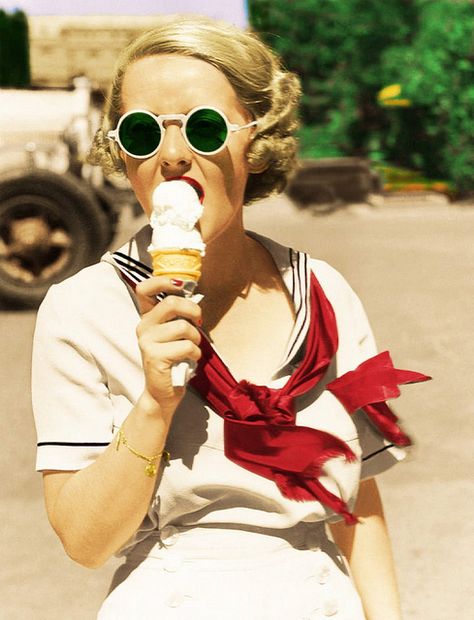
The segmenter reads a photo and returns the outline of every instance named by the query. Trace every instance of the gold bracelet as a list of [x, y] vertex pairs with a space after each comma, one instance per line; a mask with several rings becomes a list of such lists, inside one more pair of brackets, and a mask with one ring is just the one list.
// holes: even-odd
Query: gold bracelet
[[118, 451], [121, 443], [134, 455], [146, 461], [145, 473], [151, 477], [155, 476], [157, 472], [157, 467], [156, 462], [160, 457], [164, 458], [167, 463], [170, 459], [170, 454], [167, 450], [163, 450], [163, 451], [153, 456], [147, 456], [139, 452], [130, 446], [123, 432], [122, 428], [120, 428], [117, 435], [116, 451]]

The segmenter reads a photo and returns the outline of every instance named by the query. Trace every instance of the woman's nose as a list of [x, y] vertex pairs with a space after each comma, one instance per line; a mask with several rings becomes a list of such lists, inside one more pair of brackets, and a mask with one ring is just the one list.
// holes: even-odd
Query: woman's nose
[[165, 125], [165, 130], [161, 147], [159, 153], [161, 164], [168, 173], [177, 169], [181, 170], [191, 165], [191, 160], [192, 154], [186, 142], [182, 133], [182, 129], [178, 121], [168, 121]]

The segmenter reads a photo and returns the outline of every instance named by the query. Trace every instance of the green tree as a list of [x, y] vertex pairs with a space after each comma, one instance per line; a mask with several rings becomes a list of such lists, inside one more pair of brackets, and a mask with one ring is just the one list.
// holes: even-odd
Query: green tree
[[305, 127], [302, 132], [303, 151], [309, 155], [337, 155], [347, 153], [364, 153], [371, 140], [371, 133], [384, 125], [385, 113], [376, 104], [376, 94], [380, 87], [379, 58], [388, 46], [400, 44], [411, 37], [410, 27], [416, 16], [412, 0], [344, 0], [295, 0], [290, 3], [273, 0], [251, 0], [249, 4], [251, 24], [283, 58], [287, 67], [300, 75], [303, 83], [302, 117]]
[[402, 84], [404, 95], [412, 101], [412, 107], [404, 110], [389, 110], [390, 123], [384, 139], [387, 156], [409, 166], [421, 168], [425, 174], [449, 178], [461, 190], [473, 189], [474, 181], [474, 148], [473, 144], [474, 126], [474, 6], [469, 2], [453, 2], [448, 0], [433, 2], [419, 0], [419, 27], [410, 46], [388, 48], [382, 60], [382, 71], [387, 81], [394, 81]]
[[24, 87], [30, 85], [29, 50], [29, 43], [28, 24], [26, 15], [21, 11], [16, 11], [9, 15], [0, 9], [0, 86]]
[[[472, 166], [473, 149], [469, 142], [473, 127], [472, 44], [474, 5], [468, 0], [296, 0], [289, 2], [278, 0], [249, 0], [250, 20], [253, 27], [283, 58], [287, 67], [301, 75], [304, 92], [301, 111], [303, 126], [300, 134], [301, 154], [305, 157], [348, 155], [370, 156], [376, 149], [385, 160], [420, 168], [426, 176], [439, 177], [454, 181], [461, 190], [473, 185]], [[412, 108], [384, 108], [377, 102], [377, 94], [383, 87], [397, 82], [402, 85], [404, 95], [412, 100]]]
[[9, 20], [7, 15], [4, 10], [0, 9], [0, 87], [7, 84], [6, 68], [7, 48], [8, 24]]

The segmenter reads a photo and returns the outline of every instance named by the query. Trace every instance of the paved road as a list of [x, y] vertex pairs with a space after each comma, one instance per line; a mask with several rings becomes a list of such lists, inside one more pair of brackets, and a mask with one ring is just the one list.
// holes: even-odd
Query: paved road
[[[248, 226], [329, 261], [344, 274], [363, 299], [381, 349], [390, 348], [395, 362], [400, 366], [420, 370], [435, 377], [433, 382], [405, 387], [396, 409], [419, 442], [411, 460], [382, 476], [381, 483], [393, 539], [406, 620], [461, 620], [470, 618], [474, 605], [472, 544], [474, 540], [474, 487], [472, 472], [474, 342], [472, 337], [474, 285], [472, 270], [474, 263], [474, 209], [460, 209], [437, 204], [413, 208], [406, 206], [375, 208], [358, 206], [321, 218], [299, 213], [283, 197], [247, 209]], [[3, 503], [0, 507], [0, 515], [3, 565], [0, 571], [0, 618], [10, 620], [92, 620], [106, 588], [115, 563], [97, 571], [88, 571], [68, 561], [47, 524], [42, 503], [40, 477], [33, 472], [35, 439], [29, 400], [29, 358], [35, 313], [2, 311], [0, 325], [1, 346], [0, 373], [2, 384], [0, 415], [2, 434], [0, 458]], [[128, 234], [131, 223], [127, 220], [123, 235]]]

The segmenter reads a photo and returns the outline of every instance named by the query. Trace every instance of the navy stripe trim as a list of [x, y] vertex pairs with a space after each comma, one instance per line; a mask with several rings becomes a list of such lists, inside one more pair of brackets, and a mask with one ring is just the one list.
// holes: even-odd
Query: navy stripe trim
[[295, 290], [298, 289], [298, 293], [299, 297], [298, 301], [298, 305], [295, 309], [295, 312], [297, 319], [304, 305], [306, 297], [305, 293], [306, 273], [306, 265], [305, 263], [306, 255], [299, 252], [296, 255], [296, 264], [294, 268], [296, 272], [296, 283]]
[[135, 273], [120, 265], [115, 261], [116, 266], [126, 279], [131, 281], [133, 283], [133, 287], [135, 290], [136, 285], [147, 278], [143, 277], [145, 276], [140, 277], [135, 274]]
[[116, 257], [114, 257], [115, 262], [122, 267], [128, 271], [139, 275], [144, 278], [149, 278], [150, 276], [149, 272], [145, 272], [141, 269], [140, 268], [133, 265], [126, 264], [124, 261]]
[[[293, 300], [295, 299], [296, 289], [296, 283], [295, 268], [294, 263], [293, 252], [294, 252], [292, 248], [289, 248], [289, 264], [291, 267], [291, 275], [292, 279], [291, 288], [291, 296]], [[295, 317], [296, 315], [296, 308], [295, 310]]]
[[289, 291], [292, 297], [295, 310], [295, 319], [293, 327], [284, 357], [284, 362], [279, 365], [280, 370], [291, 362], [301, 347], [305, 339], [305, 333], [308, 326], [308, 267], [306, 254], [289, 248], [289, 266], [291, 270], [291, 281], [287, 285]]
[[138, 267], [151, 274], [153, 271], [153, 269], [147, 265], [135, 259], [130, 256], [119, 251], [113, 252], [113, 256], [117, 256], [130, 262], [134, 264]]
[[307, 301], [306, 297], [307, 293], [306, 281], [308, 270], [307, 257], [306, 253], [298, 256], [303, 259], [299, 261], [299, 266], [302, 266], [303, 275], [298, 268], [298, 279], [300, 286], [301, 295], [300, 302], [300, 306], [297, 311], [296, 317], [297, 315], [296, 324], [301, 317], [303, 318], [298, 331], [294, 338], [293, 343], [288, 356], [288, 359], [292, 359], [301, 346], [304, 340], [304, 335], [307, 329], [310, 316], [308, 312]]
[[380, 449], [373, 453], [362, 458], [362, 461], [365, 461], [389, 449], [390, 448], [395, 447], [394, 444], [390, 444]]
[[[132, 266], [125, 266], [114, 254], [113, 256], [114, 262], [117, 268], [122, 274], [122, 279], [135, 291], [137, 284], [150, 278], [152, 273], [140, 273], [139, 269]], [[163, 301], [166, 297], [168, 293], [162, 292], [155, 296], [158, 301]]]
[[300, 337], [301, 333], [305, 326], [308, 319], [307, 294], [308, 294], [307, 283], [308, 266], [307, 263], [307, 255], [303, 254], [299, 263], [301, 269], [303, 273], [298, 273], [300, 285], [300, 306], [297, 311], [297, 317], [304, 311], [303, 319], [303, 323], [296, 337], [297, 341]]
[[111, 444], [108, 442], [88, 442], [84, 443], [78, 442], [39, 442], [36, 447], [49, 446], [62, 446], [85, 447], [105, 447]]

